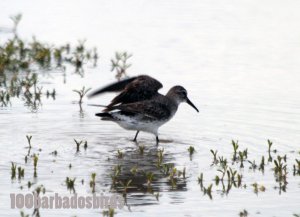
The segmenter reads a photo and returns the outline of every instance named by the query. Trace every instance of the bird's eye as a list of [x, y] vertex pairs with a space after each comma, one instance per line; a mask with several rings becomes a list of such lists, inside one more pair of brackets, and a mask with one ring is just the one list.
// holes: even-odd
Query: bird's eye
[[179, 93], [183, 96], [187, 96], [187, 92], [186, 91], [182, 91]]

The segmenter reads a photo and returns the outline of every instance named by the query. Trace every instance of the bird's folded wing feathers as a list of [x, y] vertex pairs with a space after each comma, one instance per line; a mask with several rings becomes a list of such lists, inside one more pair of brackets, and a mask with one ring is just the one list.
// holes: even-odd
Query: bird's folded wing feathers
[[139, 114], [153, 119], [164, 119], [165, 117], [169, 117], [171, 112], [169, 108], [164, 104], [163, 103], [151, 100], [147, 101], [120, 105], [112, 107], [112, 110], [118, 110], [135, 114]]

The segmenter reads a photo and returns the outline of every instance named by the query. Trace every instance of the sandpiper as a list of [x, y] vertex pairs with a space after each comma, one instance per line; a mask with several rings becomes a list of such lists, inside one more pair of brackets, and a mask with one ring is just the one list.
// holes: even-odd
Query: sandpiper
[[159, 143], [158, 132], [159, 127], [169, 121], [175, 114], [180, 103], [185, 102], [194, 108], [198, 112], [199, 112], [195, 105], [188, 99], [186, 89], [181, 86], [175, 86], [170, 89], [166, 95], [158, 94], [158, 90], [164, 86], [161, 83], [152, 77], [145, 75], [141, 75], [120, 81], [94, 91], [87, 97], [92, 97], [105, 92], [122, 92], [114, 98], [109, 105], [106, 106], [102, 113], [96, 113], [96, 116], [102, 117], [100, 119], [114, 122], [121, 126], [124, 129], [137, 131], [133, 140], [135, 142], [140, 131], [151, 133], [155, 135], [157, 144]]

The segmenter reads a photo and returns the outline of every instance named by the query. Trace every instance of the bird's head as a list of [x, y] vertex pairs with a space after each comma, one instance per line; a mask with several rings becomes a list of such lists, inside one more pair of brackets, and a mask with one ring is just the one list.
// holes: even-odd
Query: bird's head
[[168, 96], [173, 99], [179, 104], [183, 102], [185, 102], [195, 109], [198, 113], [199, 111], [195, 105], [190, 101], [187, 95], [187, 92], [185, 88], [181, 86], [174, 86], [168, 91], [167, 96]]

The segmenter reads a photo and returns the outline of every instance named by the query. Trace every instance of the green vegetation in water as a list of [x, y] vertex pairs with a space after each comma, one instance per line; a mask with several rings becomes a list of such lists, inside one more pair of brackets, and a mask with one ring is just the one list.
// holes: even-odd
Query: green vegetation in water
[[[249, 168], [251, 172], [264, 171], [269, 168], [272, 172], [274, 176], [276, 185], [275, 188], [279, 190], [279, 194], [286, 192], [288, 181], [288, 172], [287, 155], [282, 155], [272, 156], [272, 161], [266, 164], [265, 159], [265, 155], [261, 157], [260, 163], [256, 163], [255, 160], [248, 159], [249, 154], [247, 149], [241, 149], [241, 145], [236, 142], [232, 141], [233, 152], [228, 159], [218, 153], [218, 150], [210, 150], [213, 157], [211, 167], [216, 169], [214, 177], [211, 181], [207, 177], [204, 182], [204, 174], [200, 173], [198, 180], [201, 192], [212, 200], [214, 191], [223, 195], [228, 195], [233, 188], [239, 189], [252, 188], [254, 193], [258, 195], [266, 191], [266, 187], [255, 181], [247, 186], [243, 176], [244, 168]], [[120, 164], [113, 166], [111, 177], [111, 191], [122, 193], [126, 200], [127, 195], [135, 191], [150, 194], [158, 201], [160, 194], [157, 183], [163, 180], [170, 188], [170, 190], [177, 190], [182, 188], [190, 177], [186, 177], [186, 167], [179, 168], [173, 163], [168, 162], [168, 155], [165, 155], [165, 148], [144, 151], [145, 146], [140, 146], [132, 152], [136, 157], [146, 159], [151, 155], [151, 161], [152, 165], [145, 170], [138, 168], [139, 163], [131, 167], [123, 163], [132, 156], [127, 155], [124, 151], [118, 150], [115, 158], [123, 160], [115, 160]], [[12, 161], [11, 166], [11, 180], [18, 178], [20, 183], [24, 180], [25, 169]], [[76, 177], [72, 178], [67, 177], [65, 181], [68, 190], [75, 193], [75, 183]], [[291, 168], [294, 176], [300, 175], [300, 160], [295, 159]], [[89, 186], [93, 194], [96, 192], [96, 173], [91, 173], [90, 178]], [[36, 154], [28, 155], [33, 161], [34, 173], [36, 174], [39, 156]], [[87, 141], [74, 139], [77, 148], [77, 152], [80, 151], [80, 146], [83, 145], [87, 148]], [[271, 150], [272, 142], [268, 139], [268, 154], [277, 153]], [[26, 137], [30, 149], [32, 146], [32, 136], [28, 135]], [[46, 191], [41, 186], [34, 191]], [[33, 185], [29, 180], [27, 183], [28, 189]], [[195, 151], [194, 147], [190, 146], [190, 153]], [[241, 212], [243, 216], [249, 215], [246, 212]], [[51, 153], [56, 156], [57, 150]], [[84, 180], [80, 181], [83, 185]], [[69, 168], [72, 167], [70, 163]]]
[[20, 167], [18, 167], [18, 179], [24, 178], [25, 170], [24, 168]]
[[120, 181], [120, 185], [122, 186], [123, 190], [123, 194], [126, 195], [129, 187], [130, 187], [130, 185], [132, 181], [131, 179], [125, 182]]
[[15, 179], [16, 175], [17, 167], [15, 163], [13, 162], [11, 162], [11, 179]]
[[24, 211], [20, 211], [20, 216], [23, 217], [29, 217], [29, 214], [25, 214]]
[[29, 107], [33, 111], [37, 111], [41, 104], [41, 97], [44, 93], [49, 99], [50, 95], [54, 100], [56, 93], [55, 88], [51, 93], [48, 89], [45, 93], [42, 91], [43, 87], [39, 85], [39, 81], [37, 72], [47, 72], [59, 70], [64, 73], [67, 65], [72, 65], [75, 69], [75, 73], [83, 76], [84, 71], [83, 66], [93, 60], [93, 66], [97, 65], [98, 56], [96, 48], [91, 49], [87, 49], [85, 45], [85, 40], [78, 41], [78, 45], [74, 46], [67, 44], [60, 46], [50, 45], [38, 40], [34, 37], [29, 41], [20, 38], [17, 32], [17, 28], [23, 15], [19, 14], [10, 18], [13, 20], [12, 37], [8, 39], [0, 45], [0, 106], [5, 107], [11, 104], [11, 98], [14, 97], [20, 98], [25, 102], [25, 106]]
[[208, 195], [211, 200], [212, 198], [212, 190], [213, 184], [211, 184], [207, 187], [203, 187], [203, 191], [204, 195]]
[[293, 175], [295, 176], [296, 175], [300, 175], [300, 160], [296, 159], [295, 158], [296, 164], [293, 165]]
[[76, 178], [72, 178], [74, 179], [67, 177], [65, 182], [68, 190], [71, 190], [69, 191], [75, 193], [75, 184]]
[[265, 192], [266, 188], [264, 187], [266, 186], [260, 185], [259, 184], [255, 182], [255, 183], [252, 184], [252, 185], [254, 189], [254, 193], [257, 194], [259, 193], [257, 192]]
[[79, 105], [81, 105], [83, 101], [82, 101], [84, 96], [88, 93], [89, 90], [90, 92], [91, 88], [84, 89], [86, 88], [83, 86], [82, 89], [78, 90], [73, 90], [73, 92], [76, 92], [79, 96], [79, 102], [78, 100]]
[[195, 148], [193, 146], [189, 146], [188, 150], [190, 157], [191, 161], [192, 159], [192, 155], [193, 157], [194, 152], [196, 152]]
[[115, 54], [115, 58], [113, 59], [111, 59], [111, 71], [116, 73], [115, 77], [119, 80], [121, 80], [122, 77], [127, 77], [127, 71], [126, 71], [131, 65], [131, 64], [127, 62], [130, 57], [132, 57], [132, 54], [128, 54], [127, 52], [116, 52]]
[[77, 141], [79, 140], [73, 139], [76, 145], [76, 152], [80, 152], [80, 146], [83, 144], [85, 150], [86, 150], [88, 146], [88, 142], [83, 140]]
[[90, 186], [92, 190], [93, 193], [95, 193], [96, 179], [96, 173], [92, 173], [91, 176]]
[[115, 213], [115, 210], [112, 208], [107, 209], [109, 210], [105, 210], [102, 212], [103, 216], [104, 217], [114, 217]]
[[244, 209], [244, 210], [239, 213], [239, 216], [242, 217], [248, 217], [248, 211]]
[[117, 156], [120, 160], [121, 159], [123, 158], [123, 152], [121, 150], [117, 150]]
[[30, 135], [26, 135], [26, 136], [29, 146], [29, 148], [33, 147], [31, 146], [31, 142], [32, 136]]
[[140, 155], [143, 155], [144, 154], [145, 146], [143, 145], [142, 145], [138, 146], [138, 147]]
[[36, 179], [37, 175], [37, 167], [38, 159], [39, 161], [38, 155], [34, 154], [33, 157], [34, 172], [34, 176]]

